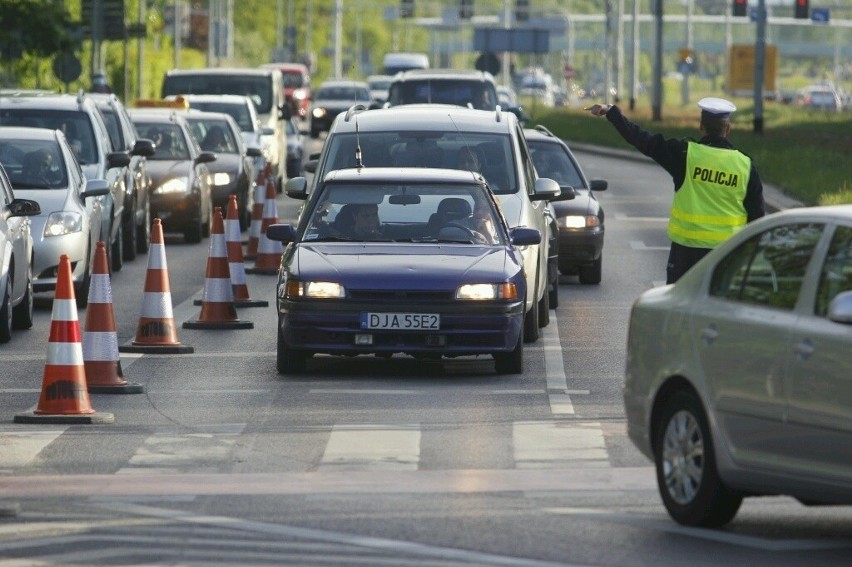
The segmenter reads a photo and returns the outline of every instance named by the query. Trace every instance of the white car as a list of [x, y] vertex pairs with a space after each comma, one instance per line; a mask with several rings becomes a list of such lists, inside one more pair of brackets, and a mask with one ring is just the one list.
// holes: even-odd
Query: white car
[[[15, 199], [11, 185], [2, 166], [0, 166], [0, 343], [7, 343], [11, 338], [13, 329], [29, 329], [33, 323], [33, 275], [32, 268], [33, 242], [31, 234], [29, 216], [40, 214], [39, 204], [35, 201], [23, 199]], [[5, 148], [0, 142], [0, 157]]]
[[60, 255], [69, 256], [78, 305], [86, 305], [96, 244], [100, 238], [102, 215], [107, 214], [99, 199], [86, 199], [109, 194], [109, 186], [104, 179], [87, 180], [62, 131], [43, 128], [6, 127], [0, 130], [0, 162], [4, 167], [16, 196], [36, 201], [40, 206], [40, 213], [30, 219], [34, 249], [32, 270], [34, 292], [55, 290]]
[[679, 523], [694, 526], [720, 527], [735, 517], [744, 496], [787, 494], [806, 504], [852, 504], [852, 204], [827, 207], [802, 207], [770, 215], [746, 226], [699, 262], [676, 283], [646, 291], [634, 304], [629, 323], [624, 398], [629, 436], [639, 449], [655, 462], [660, 495], [670, 515]]

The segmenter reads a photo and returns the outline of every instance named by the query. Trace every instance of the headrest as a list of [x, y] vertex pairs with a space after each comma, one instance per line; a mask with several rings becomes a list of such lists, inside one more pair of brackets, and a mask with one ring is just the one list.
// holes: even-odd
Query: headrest
[[440, 202], [437, 213], [444, 218], [452, 218], [456, 219], [469, 217], [472, 213], [471, 205], [468, 201], [462, 198], [445, 198]]

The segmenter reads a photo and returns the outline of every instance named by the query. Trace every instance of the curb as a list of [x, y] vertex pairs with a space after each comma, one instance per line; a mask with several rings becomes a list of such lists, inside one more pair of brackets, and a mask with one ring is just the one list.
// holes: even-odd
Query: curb
[[[650, 158], [633, 149], [621, 149], [582, 143], [569, 143], [566, 141], [571, 149], [574, 150], [620, 158], [621, 159], [628, 159], [640, 162], [655, 163]], [[764, 183], [764, 198], [766, 205], [767, 213], [772, 213], [792, 208], [803, 207], [806, 206], [801, 202], [784, 194], [782, 190], [775, 186]]]

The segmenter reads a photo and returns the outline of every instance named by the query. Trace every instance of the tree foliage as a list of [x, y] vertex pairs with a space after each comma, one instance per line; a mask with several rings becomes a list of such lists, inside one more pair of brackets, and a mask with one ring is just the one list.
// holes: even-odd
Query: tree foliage
[[52, 0], [3, 0], [0, 4], [0, 29], [5, 30], [0, 37], [3, 57], [7, 59], [16, 59], [25, 54], [43, 57], [49, 57], [72, 48], [76, 42], [69, 33], [71, 26], [70, 16], [63, 3]]

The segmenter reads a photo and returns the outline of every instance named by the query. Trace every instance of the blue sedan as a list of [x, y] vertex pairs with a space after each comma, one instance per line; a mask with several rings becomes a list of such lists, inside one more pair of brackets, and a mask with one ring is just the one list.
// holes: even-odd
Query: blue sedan
[[[540, 243], [540, 231], [519, 226], [510, 230], [483, 178], [475, 173], [456, 170], [388, 168], [359, 168], [334, 171], [313, 191], [297, 226], [271, 225], [266, 236], [288, 244], [283, 254], [277, 283], [278, 313], [277, 371], [282, 374], [305, 371], [307, 358], [316, 353], [389, 356], [400, 353], [428, 360], [471, 355], [493, 355], [497, 373], [520, 373], [523, 368], [523, 324], [526, 287], [521, 254], [515, 247]], [[288, 181], [287, 194], [292, 195], [306, 190], [304, 177]]]

